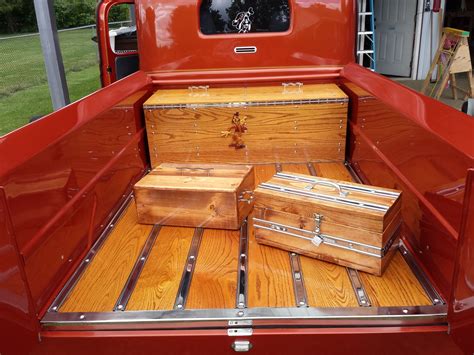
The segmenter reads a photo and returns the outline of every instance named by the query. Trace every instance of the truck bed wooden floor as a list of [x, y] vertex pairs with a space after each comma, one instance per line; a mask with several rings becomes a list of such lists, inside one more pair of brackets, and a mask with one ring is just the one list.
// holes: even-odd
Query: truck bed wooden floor
[[[241, 307], [297, 307], [302, 305], [312, 307], [357, 307], [365, 305], [364, 299], [374, 307], [409, 306], [426, 306], [434, 304], [416, 276], [401, 254], [397, 253], [382, 278], [305, 257], [296, 256], [281, 250], [257, 244], [254, 237], [252, 223], [249, 217], [246, 275], [246, 284], [244, 289], [237, 283], [240, 268], [241, 236], [240, 231], [208, 230], [172, 227], [156, 227], [137, 224], [135, 207], [133, 199], [129, 204], [105, 241], [56, 311], [63, 312], [109, 312], [115, 309], [131, 311], [186, 309], [233, 309]], [[351, 175], [343, 163], [316, 163], [310, 164], [256, 165], [257, 182], [267, 180], [278, 170], [305, 173], [311, 172], [320, 176], [351, 181]], [[239, 290], [247, 296], [243, 299], [238, 298]], [[190, 254], [194, 255], [191, 267], [188, 262]], [[363, 288], [357, 292], [357, 281]], [[295, 275], [302, 275], [300, 282]]]

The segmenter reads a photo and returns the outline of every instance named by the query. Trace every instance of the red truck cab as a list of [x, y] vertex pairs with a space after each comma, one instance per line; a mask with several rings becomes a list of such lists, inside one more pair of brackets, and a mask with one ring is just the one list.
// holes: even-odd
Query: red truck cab
[[[420, 354], [431, 353], [455, 354], [474, 352], [474, 269], [471, 264], [474, 253], [474, 121], [466, 115], [355, 64], [356, 3], [351, 0], [324, 0], [242, 1], [246, 9], [229, 9], [236, 1], [103, 0], [98, 3], [98, 34], [103, 88], [89, 96], [0, 138], [0, 354], [146, 353], [229, 353], [246, 350], [257, 354], [321, 352], [325, 354], [354, 353]], [[109, 284], [89, 267], [100, 262], [115, 269], [117, 278], [131, 279], [136, 256], [129, 256], [130, 269], [112, 266], [115, 258], [106, 259], [101, 250], [112, 233], [125, 243], [121, 249], [140, 252], [140, 246], [132, 241], [140, 227], [118, 231], [120, 218], [128, 207], [133, 186], [151, 167], [142, 104], [157, 90], [194, 86], [229, 87], [280, 85], [284, 82], [334, 83], [350, 97], [346, 148], [340, 166], [350, 178], [364, 183], [403, 190], [402, 214], [404, 221], [400, 254], [415, 285], [426, 297], [428, 304], [373, 304], [369, 307], [288, 307], [272, 306], [256, 308], [124, 310], [114, 301], [108, 309], [78, 308], [71, 299], [71, 291], [88, 273], [102, 293], [97, 296], [97, 303], [121, 292], [123, 285]], [[111, 47], [107, 13], [119, 4], [131, 4], [135, 7], [137, 48], [119, 52]], [[138, 71], [129, 75], [132, 65], [122, 72], [119, 62], [138, 59]], [[397, 288], [386, 292], [403, 292], [403, 281]], [[74, 311], [61, 311], [66, 301]], [[275, 159], [276, 165], [292, 163]]]

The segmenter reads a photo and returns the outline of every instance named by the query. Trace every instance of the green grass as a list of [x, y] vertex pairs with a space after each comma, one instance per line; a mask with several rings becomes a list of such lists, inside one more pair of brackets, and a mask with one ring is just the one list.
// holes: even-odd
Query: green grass
[[[4, 40], [0, 40], [0, 136], [26, 124], [32, 116], [49, 114], [52, 110], [42, 53], [38, 36]], [[91, 39], [93, 33], [91, 29], [61, 32], [59, 36], [71, 101], [79, 99], [96, 90], [100, 87], [98, 58], [96, 45]]]
[[[0, 99], [0, 136], [10, 132], [28, 123], [31, 117], [36, 116], [42, 116], [52, 112], [52, 108], [48, 85], [45, 83], [15, 93], [7, 97]], [[67, 75], [71, 102], [75, 101], [95, 91], [100, 87], [99, 72], [98, 66], [93, 66], [77, 72], [72, 72]]]

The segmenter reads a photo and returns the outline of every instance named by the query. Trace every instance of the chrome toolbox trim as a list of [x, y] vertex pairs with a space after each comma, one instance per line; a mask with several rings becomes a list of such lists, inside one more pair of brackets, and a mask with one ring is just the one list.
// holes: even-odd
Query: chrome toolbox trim
[[[365, 255], [380, 258], [383, 258], [398, 235], [399, 228], [398, 227], [383, 248], [378, 247], [325, 234], [318, 234], [313, 231], [301, 229], [287, 225], [260, 219], [255, 217], [253, 218], [254, 224], [254, 228], [271, 231], [306, 240], [312, 242], [316, 236], [322, 239], [321, 243], [330, 246], [351, 251]], [[296, 233], [303, 233], [308, 235], [306, 236]]]

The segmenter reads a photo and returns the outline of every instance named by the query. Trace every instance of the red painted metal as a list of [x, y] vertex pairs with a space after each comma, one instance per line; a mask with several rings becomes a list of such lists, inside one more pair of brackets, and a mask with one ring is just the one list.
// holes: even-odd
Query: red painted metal
[[132, 184], [142, 176], [148, 164], [145, 151], [142, 104], [149, 95], [150, 81], [144, 73], [133, 74], [126, 82], [119, 82], [103, 90], [42, 119], [0, 138], [0, 156], [5, 157], [0, 164], [0, 186], [5, 196], [5, 208], [10, 212], [11, 228], [20, 257], [20, 263], [10, 267], [19, 268], [24, 275], [28, 286], [26, 294], [31, 294], [35, 313], [42, 313], [58, 289], [65, 281], [119, 204], [125, 194], [130, 194]]
[[33, 303], [15, 238], [11, 222], [10, 213], [7, 205], [3, 188], [0, 188], [0, 279], [1, 283], [0, 292], [0, 351], [5, 354], [26, 353], [36, 346], [37, 342], [37, 335], [39, 331], [39, 325], [35, 320], [35, 312]]
[[253, 346], [251, 354], [306, 354], [310, 353], [335, 354], [443, 354], [461, 355], [460, 351], [447, 334], [445, 327], [418, 327], [405, 329], [393, 328], [376, 329], [378, 334], [374, 337], [374, 328], [297, 329], [256, 329], [251, 337], [229, 337], [225, 330], [214, 330], [174, 331], [100, 332], [56, 332], [51, 334], [47, 332], [42, 333], [43, 345], [38, 350], [37, 354], [84, 354], [121, 354], [144, 353], [158, 351], [162, 354], [235, 354], [230, 345], [236, 340], [249, 340]]
[[474, 120], [462, 113], [438, 101], [419, 93], [381, 75], [374, 73], [355, 64], [349, 64], [344, 67], [341, 74], [343, 78], [345, 78], [367, 91], [389, 107], [408, 118], [415, 124], [427, 131], [433, 133], [439, 140], [444, 140], [456, 149], [473, 159], [474, 155]]
[[197, 85], [211, 84], [215, 87], [233, 85], [253, 85], [265, 83], [270, 84], [281, 85], [282, 82], [300, 80], [306, 83], [315, 82], [333, 82], [339, 79], [342, 67], [334, 66], [310, 66], [306, 67], [257, 68], [236, 69], [231, 71], [223, 70], [190, 71], [168, 72], [155, 72], [149, 74], [155, 85], [168, 87], [181, 86], [185, 86], [190, 84]]
[[[348, 157], [360, 175], [369, 183], [401, 188], [405, 191], [404, 214], [407, 224], [405, 235], [422, 266], [445, 297], [452, 293], [454, 305], [450, 313], [454, 337], [458, 340], [472, 331], [473, 288], [465, 281], [473, 279], [469, 261], [474, 240], [472, 228], [472, 175], [464, 202], [462, 197], [467, 169], [473, 167], [474, 145], [474, 120], [445, 106], [353, 64], [355, 35], [355, 0], [292, 0], [292, 27], [288, 34], [205, 36], [199, 34], [196, 1], [136, 0], [141, 69], [149, 73], [139, 72], [111, 85], [116, 76], [105, 74], [115, 60], [109, 44], [107, 18], [112, 5], [130, 0], [102, 0], [98, 9], [103, 84], [109, 87], [0, 139], [0, 281], [0, 353], [92, 353], [132, 353], [158, 350], [162, 353], [232, 353], [230, 346], [235, 339], [222, 330], [128, 331], [60, 331], [43, 330], [38, 338], [38, 321], [127, 193], [148, 166], [144, 138], [142, 104], [156, 86], [185, 86], [192, 84], [210, 83], [214, 85], [249, 84], [301, 80], [308, 82], [339, 82], [351, 96], [351, 118]], [[307, 353], [310, 348], [326, 354], [348, 353], [459, 353], [445, 326], [305, 329], [293, 321], [293, 329], [256, 329], [251, 339], [254, 344], [253, 353]], [[254, 45], [259, 48], [256, 55], [236, 56], [233, 47]], [[349, 81], [368, 91], [367, 98], [360, 97], [350, 88]], [[460, 232], [458, 256], [454, 255]]]
[[[349, 158], [355, 169], [368, 183], [402, 189], [404, 192], [402, 212], [405, 223], [404, 235], [409, 241], [422, 265], [439, 288], [445, 298], [449, 298], [454, 267], [455, 253], [463, 206], [462, 197], [467, 169], [474, 167], [474, 121], [464, 114], [402, 86], [395, 82], [352, 64], [343, 68], [341, 75], [347, 82], [345, 86], [352, 99], [349, 147]], [[367, 92], [359, 97], [354, 89], [350, 89], [353, 83]]]
[[101, 81], [103, 87], [107, 86], [116, 81], [116, 73], [115, 62], [118, 57], [125, 57], [135, 53], [116, 53], [111, 49], [110, 41], [108, 20], [110, 11], [113, 6], [124, 4], [134, 4], [134, 0], [101, 0], [97, 6], [97, 23], [102, 25], [97, 26], [97, 35], [99, 46], [100, 61]]
[[[173, 0], [136, 0], [137, 14], [138, 42], [140, 53], [140, 68], [146, 72], [188, 70], [206, 70], [220, 68], [232, 68], [329, 65], [338, 67], [354, 60], [355, 17], [355, 2], [350, 0], [299, 0], [291, 2], [292, 12], [292, 28], [289, 34], [278, 34], [272, 33], [260, 34], [203, 36], [199, 30], [198, 2], [194, 0], [183, 0], [178, 2]], [[238, 55], [233, 52], [236, 46], [255, 46], [259, 49], [256, 54]]]
[[466, 190], [464, 200], [464, 207], [462, 219], [462, 224], [456, 257], [456, 264], [452, 290], [453, 289], [449, 311], [450, 329], [455, 340], [465, 353], [470, 354], [474, 353], [474, 262], [474, 169], [470, 169], [466, 183]]

